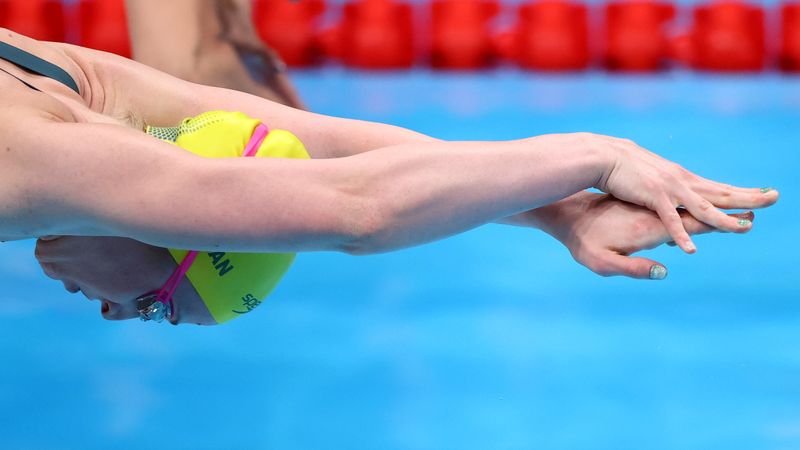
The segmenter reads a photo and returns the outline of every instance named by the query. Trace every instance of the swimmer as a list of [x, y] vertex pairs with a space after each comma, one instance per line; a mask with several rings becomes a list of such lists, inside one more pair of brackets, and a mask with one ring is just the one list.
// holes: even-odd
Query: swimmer
[[[618, 199], [653, 211], [671, 240], [689, 254], [696, 250], [678, 207], [693, 220], [720, 231], [747, 232], [753, 221], [725, 214], [718, 208], [761, 208], [777, 202], [776, 190], [739, 188], [704, 179], [624, 139], [585, 133], [547, 135], [503, 142], [446, 142], [394, 126], [325, 116], [290, 108], [245, 93], [193, 84], [117, 56], [65, 44], [38, 42], [4, 29], [0, 33], [0, 88], [5, 89], [0, 112], [4, 149], [0, 149], [0, 238], [5, 240], [58, 235], [128, 237], [152, 246], [212, 252], [268, 252], [283, 253], [328, 250], [357, 254], [384, 252], [433, 241], [494, 221], [536, 225], [536, 209], [562, 201], [581, 200], [585, 189], [594, 187]], [[275, 129], [291, 130], [307, 148], [311, 160], [264, 158], [205, 159], [144, 133], [147, 126], [171, 126], [210, 110], [240, 111]], [[620, 260], [585, 251], [576, 258], [607, 275], [622, 267]], [[555, 219], [552, 234], [568, 236], [569, 223]], [[653, 266], [634, 273], [647, 279]], [[574, 254], [583, 243], [568, 243]], [[632, 230], [628, 242], [637, 242]]]

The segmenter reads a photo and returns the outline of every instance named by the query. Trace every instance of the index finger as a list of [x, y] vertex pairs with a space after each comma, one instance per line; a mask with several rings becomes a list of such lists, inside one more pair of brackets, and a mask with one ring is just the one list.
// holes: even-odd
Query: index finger
[[[725, 232], [708, 225], [692, 216], [689, 212], [684, 210], [680, 212], [681, 218], [683, 222], [684, 229], [691, 235], [699, 235], [714, 232]], [[727, 214], [731, 217], [738, 219], [744, 219], [753, 222], [755, 217], [754, 212], [748, 211], [743, 213]], [[673, 240], [665, 243], [670, 246], [677, 246]], [[744, 232], [751, 230], [751, 227]]]
[[666, 197], [656, 207], [656, 212], [661, 220], [667, 231], [677, 245], [685, 252], [691, 254], [696, 252], [696, 248], [683, 224], [681, 217], [678, 211]]
[[749, 209], [766, 207], [776, 203], [779, 197], [779, 192], [775, 189], [770, 187], [758, 188], [743, 188], [713, 181], [698, 177], [699, 181], [692, 186], [692, 190], [704, 197], [717, 207], [724, 209]]

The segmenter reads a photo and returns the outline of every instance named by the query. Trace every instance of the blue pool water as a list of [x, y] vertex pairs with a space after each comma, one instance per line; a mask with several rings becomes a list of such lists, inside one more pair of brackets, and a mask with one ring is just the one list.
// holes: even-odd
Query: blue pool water
[[302, 255], [279, 289], [254, 315], [226, 326], [210, 328], [105, 322], [98, 316], [99, 305], [70, 294], [41, 274], [32, 256], [33, 242], [3, 244], [0, 265], [0, 449], [800, 449], [800, 266], [797, 261], [800, 209], [800, 79], [772, 75], [721, 77], [676, 73], [647, 77], [612, 76], [598, 73], [553, 77], [506, 71], [464, 75], [417, 72], [398, 74], [358, 74], [329, 69], [297, 74], [298, 83], [313, 109], [324, 113], [390, 122], [447, 139], [510, 139], [551, 132], [590, 131], [628, 137], [704, 175], [740, 185], [780, 187], [783, 197], [778, 205], [757, 215], [755, 230], [747, 236], [711, 235], [698, 238], [699, 252], [691, 257], [667, 246], [648, 253], [671, 268], [669, 279], [660, 283], [597, 277], [572, 261], [565, 248], [540, 232], [491, 225], [441, 242], [386, 255], [359, 257], [328, 253]]

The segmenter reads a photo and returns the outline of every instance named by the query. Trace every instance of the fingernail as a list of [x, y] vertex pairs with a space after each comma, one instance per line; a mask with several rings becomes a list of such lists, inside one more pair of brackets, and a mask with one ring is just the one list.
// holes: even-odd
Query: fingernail
[[747, 227], [751, 225], [752, 224], [751, 220], [745, 219], [739, 219], [738, 222], [739, 226], [743, 227]]
[[691, 241], [687, 243], [686, 246], [687, 251], [691, 252], [695, 252], [696, 250], [696, 246]]
[[667, 274], [667, 269], [663, 266], [658, 264], [654, 264], [656, 265], [651, 266], [649, 276], [651, 280], [662, 280], [666, 278]]
[[773, 188], [771, 187], [762, 187], [764, 188], [760, 188], [760, 192], [763, 194], [769, 193], [769, 192], [773, 190]]

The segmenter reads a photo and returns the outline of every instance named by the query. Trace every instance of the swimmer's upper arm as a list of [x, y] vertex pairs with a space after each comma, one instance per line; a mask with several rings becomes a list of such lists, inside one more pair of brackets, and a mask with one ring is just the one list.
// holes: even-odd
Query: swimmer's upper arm
[[91, 97], [92, 108], [111, 116], [121, 117], [131, 113], [149, 125], [171, 126], [186, 118], [212, 110], [240, 111], [259, 119], [272, 128], [292, 131], [302, 140], [313, 158], [331, 158], [348, 156], [397, 144], [435, 142], [431, 137], [399, 127], [377, 123], [328, 116], [292, 108], [260, 97], [232, 90], [200, 85], [185, 81], [131, 60], [110, 54], [63, 44], [62, 48], [84, 69], [91, 90], [98, 94]]
[[31, 212], [28, 218], [33, 236], [62, 234], [127, 236], [154, 245], [202, 250], [285, 251], [340, 249], [345, 245], [352, 230], [348, 220], [356, 215], [346, 211], [356, 205], [346, 199], [341, 179], [327, 162], [269, 159], [208, 159], [199, 157], [136, 131], [113, 125], [42, 122], [30, 125], [36, 132], [17, 136], [14, 145], [27, 148], [26, 156], [17, 162], [19, 173], [28, 173], [26, 185]]
[[57, 44], [80, 68], [86, 80], [87, 89], [83, 94], [85, 102], [93, 110], [112, 117], [123, 118], [131, 116], [150, 125], [161, 126], [173, 126], [185, 118], [205, 112], [200, 104], [197, 90], [192, 88], [193, 84], [135, 61], [113, 54], [68, 44]]
[[381, 123], [328, 116], [293, 108], [263, 99], [246, 93], [206, 86], [196, 86], [195, 91], [201, 110], [218, 109], [243, 112], [262, 121], [271, 127], [290, 130], [302, 140], [314, 158], [334, 158], [350, 156], [386, 147], [403, 144], [418, 144], [436, 142], [435, 138], [400, 127]]

